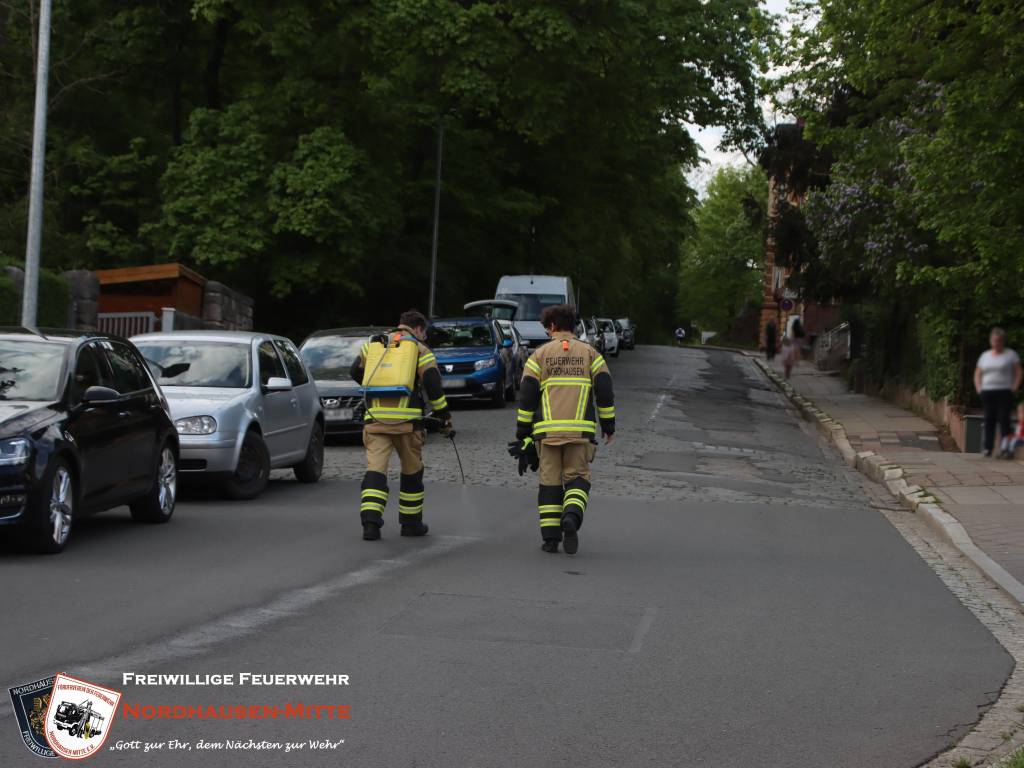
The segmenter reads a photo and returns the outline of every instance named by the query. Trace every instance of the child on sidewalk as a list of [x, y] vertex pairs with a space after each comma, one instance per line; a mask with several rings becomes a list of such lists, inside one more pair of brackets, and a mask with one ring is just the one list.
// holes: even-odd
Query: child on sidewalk
[[1014, 458], [1016, 448], [1024, 444], [1024, 402], [1020, 402], [1017, 407], [1017, 420], [1016, 431], [1012, 434], [1001, 438], [1001, 446], [1000, 458], [1009, 460]]

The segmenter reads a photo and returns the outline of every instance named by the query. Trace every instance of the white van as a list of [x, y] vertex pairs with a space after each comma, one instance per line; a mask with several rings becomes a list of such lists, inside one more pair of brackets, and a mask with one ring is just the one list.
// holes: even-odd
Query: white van
[[495, 298], [517, 302], [518, 306], [515, 316], [515, 324], [521, 335], [532, 348], [547, 341], [548, 337], [539, 320], [542, 311], [545, 307], [557, 304], [566, 304], [576, 307], [576, 300], [571, 279], [567, 277], [542, 275], [514, 275], [501, 277], [497, 286]]

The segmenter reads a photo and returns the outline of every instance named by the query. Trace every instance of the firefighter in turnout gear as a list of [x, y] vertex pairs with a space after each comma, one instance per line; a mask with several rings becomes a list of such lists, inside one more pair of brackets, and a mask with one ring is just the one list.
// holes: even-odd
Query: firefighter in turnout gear
[[[424, 490], [422, 452], [425, 436], [423, 424], [424, 408], [428, 406], [434, 416], [440, 420], [442, 433], [451, 432], [451, 418], [435, 356], [425, 344], [427, 321], [423, 314], [414, 309], [402, 314], [398, 328], [391, 335], [391, 339], [415, 342], [418, 352], [413, 385], [408, 396], [376, 396], [373, 391], [368, 391], [363, 440], [366, 449], [367, 467], [361, 486], [360, 512], [364, 540], [378, 540], [383, 522], [383, 513], [389, 497], [387, 474], [392, 451], [397, 452], [400, 461], [399, 516], [402, 536], [422, 536], [428, 532], [428, 526], [423, 523]], [[364, 343], [350, 370], [353, 380], [363, 383], [370, 349], [370, 341]]]
[[522, 382], [516, 434], [517, 451], [529, 450], [531, 439], [539, 451], [540, 486], [538, 496], [539, 518], [544, 551], [555, 553], [562, 541], [566, 553], [575, 554], [578, 549], [578, 534], [587, 506], [591, 487], [589, 465], [595, 455], [598, 420], [607, 445], [612, 442], [615, 429], [615, 416], [612, 378], [603, 357], [592, 346], [574, 337], [575, 312], [569, 305], [547, 306], [540, 318], [551, 339], [532, 354], [526, 364]]

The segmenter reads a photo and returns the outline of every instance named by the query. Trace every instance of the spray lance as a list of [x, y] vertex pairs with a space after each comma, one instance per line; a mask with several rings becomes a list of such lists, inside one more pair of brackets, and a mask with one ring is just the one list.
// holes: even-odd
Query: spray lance
[[465, 486], [466, 480], [461, 460], [455, 440], [456, 432], [451, 426], [450, 420], [438, 418], [432, 415], [424, 416], [424, 421], [430, 421], [438, 424], [440, 428], [438, 432], [449, 439], [455, 454], [461, 477], [461, 483]]

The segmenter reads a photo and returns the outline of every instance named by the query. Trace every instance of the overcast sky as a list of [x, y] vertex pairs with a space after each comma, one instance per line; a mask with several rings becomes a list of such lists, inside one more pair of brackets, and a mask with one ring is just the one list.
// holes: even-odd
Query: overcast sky
[[[723, 129], [719, 127], [703, 128], [692, 127], [691, 130], [701, 148], [702, 155], [708, 162], [700, 166], [689, 174], [689, 181], [699, 193], [703, 194], [708, 180], [715, 170], [723, 165], [735, 165], [747, 162], [739, 152], [725, 152], [717, 148], [723, 137]], [[761, 5], [771, 13], [786, 14], [788, 0], [763, 0]]]

